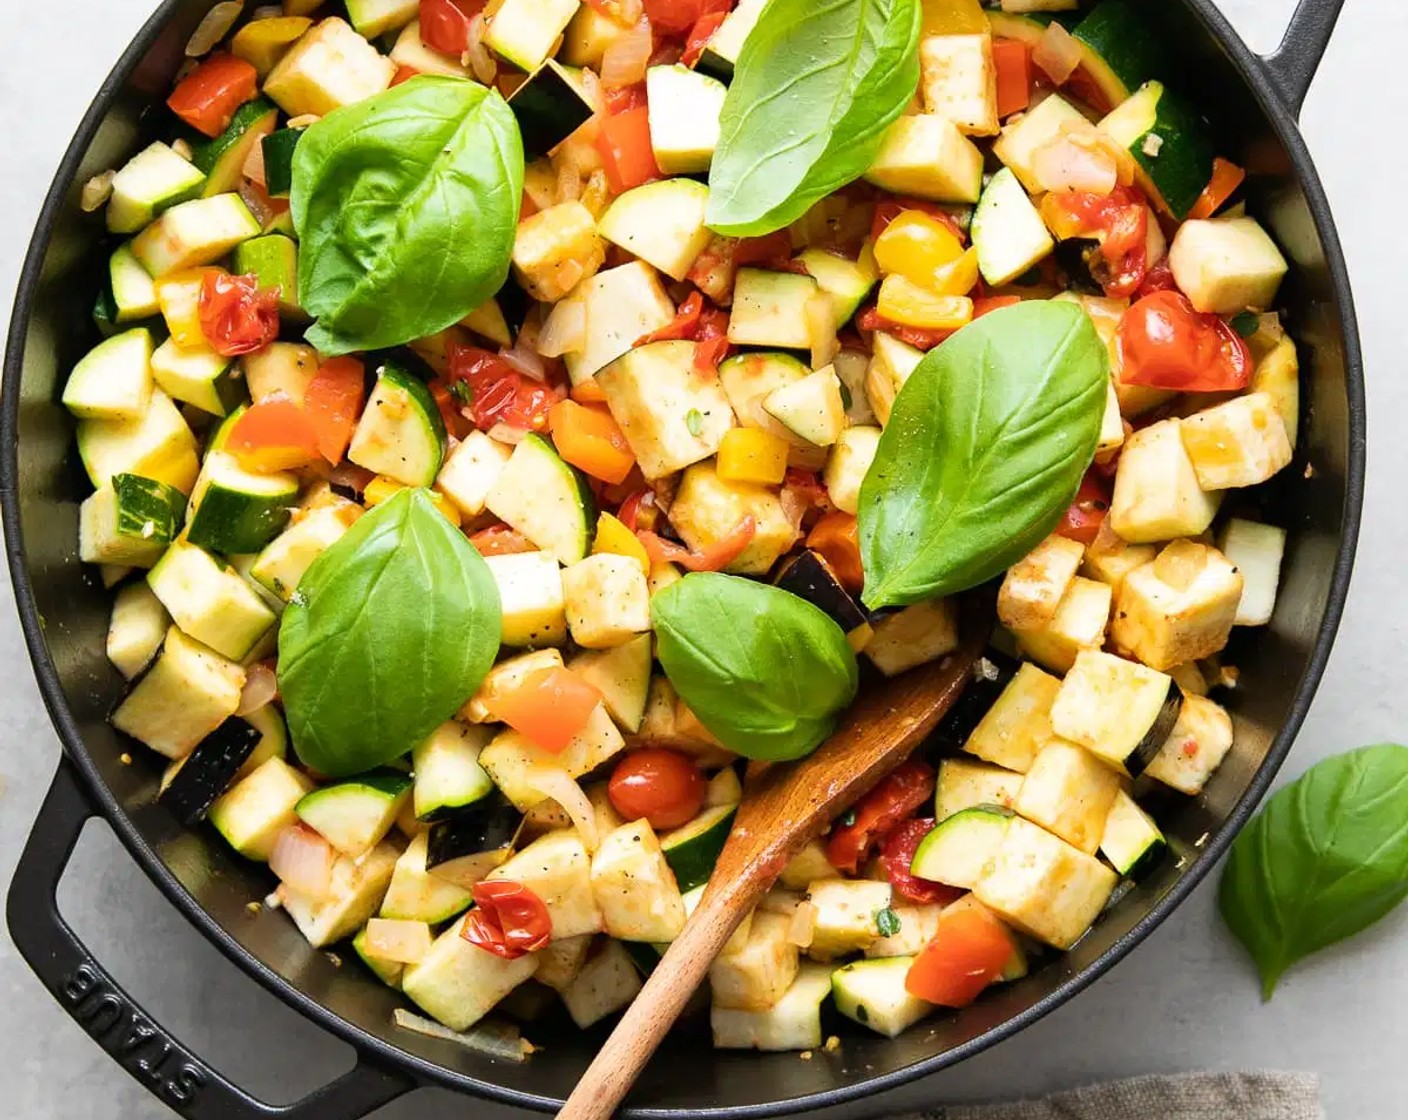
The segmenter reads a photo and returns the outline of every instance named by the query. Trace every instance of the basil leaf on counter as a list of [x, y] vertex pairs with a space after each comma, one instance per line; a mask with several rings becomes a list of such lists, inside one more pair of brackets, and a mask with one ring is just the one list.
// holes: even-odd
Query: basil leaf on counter
[[1052, 301], [1027, 301], [983, 316], [928, 353], [898, 395], [861, 490], [858, 520], [865, 581], [864, 602], [871, 608], [904, 605], [944, 596], [984, 583], [1023, 557], [1053, 529], [1069, 505], [1094, 455], [1107, 399], [1108, 354], [1087, 314], [1077, 304]]
[[760, 235], [783, 228], [801, 216], [816, 201], [861, 176], [873, 162], [886, 129], [910, 103], [919, 81], [920, 0], [770, 0], [742, 48], [721, 114], [721, 137], [711, 164], [706, 222], [716, 232], [738, 236]]
[[1394, 743], [1365, 747], [1318, 763], [1293, 783], [1277, 792], [1234, 841], [1221, 881], [1219, 903], [1224, 920], [1253, 957], [1263, 981], [1263, 998], [1269, 1000], [1286, 969], [1306, 956], [1360, 932], [1384, 917], [1408, 896], [1408, 748]]
[[739, 577], [715, 573], [691, 573], [654, 597], [651, 606], [659, 660], [672, 686], [707, 729], [729, 748], [753, 760], [778, 761], [805, 756], [822, 743], [834, 728], [836, 715], [852, 701], [859, 685], [856, 658], [838, 624], [813, 604], [778, 588]]
[[463, 534], [438, 513], [424, 490], [407, 488], [366, 514], [309, 567], [281, 621], [277, 671], [283, 703], [296, 753], [307, 766], [333, 778], [358, 773], [392, 761], [418, 745], [473, 694], [498, 655], [501, 629], [500, 604], [496, 584], [484, 561]]
[[521, 199], [524, 165], [521, 139], [514, 115], [498, 92], [475, 83], [448, 77], [420, 76], [378, 95], [337, 110], [305, 129], [294, 154], [291, 213], [300, 241], [298, 280], [300, 304], [317, 320], [307, 332], [307, 340], [326, 356], [389, 347], [442, 331], [493, 295], [507, 277]]

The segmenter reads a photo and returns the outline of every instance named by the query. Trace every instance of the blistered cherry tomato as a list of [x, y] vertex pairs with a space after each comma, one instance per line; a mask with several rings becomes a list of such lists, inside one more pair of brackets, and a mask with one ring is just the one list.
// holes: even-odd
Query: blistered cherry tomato
[[278, 288], [259, 288], [257, 276], [249, 275], [232, 276], [213, 269], [204, 276], [199, 298], [199, 319], [202, 332], [213, 349], [223, 356], [231, 357], [256, 352], [277, 339], [279, 330]]
[[509, 880], [484, 880], [471, 889], [476, 908], [470, 911], [461, 930], [461, 936], [476, 946], [504, 959], [512, 960], [544, 947], [549, 943], [551, 935], [551, 916], [543, 900], [524, 884]]
[[1121, 320], [1118, 337], [1122, 361], [1121, 380], [1125, 383], [1181, 392], [1215, 392], [1245, 388], [1253, 371], [1249, 347], [1233, 328], [1219, 316], [1197, 312], [1187, 297], [1173, 290], [1150, 294], [1133, 305]]
[[1075, 497], [1056, 530], [1058, 534], [1088, 545], [1094, 541], [1108, 513], [1111, 497], [1108, 481], [1092, 468], [1083, 479]]
[[895, 893], [907, 901], [924, 904], [953, 902], [963, 894], [962, 890], [914, 875], [910, 868], [918, 847], [935, 825], [933, 818], [916, 818], [904, 822], [890, 832], [883, 842], [879, 859], [881, 866]]
[[908, 759], [883, 779], [834, 825], [827, 843], [827, 859], [839, 870], [854, 874], [876, 843], [928, 801], [934, 792], [936, 776], [932, 767], [917, 759]]
[[678, 752], [661, 748], [647, 748], [629, 753], [617, 765], [608, 784], [608, 796], [613, 806], [628, 821], [644, 818], [657, 830], [678, 827], [693, 819], [702, 808], [706, 790], [706, 783], [701, 770], [693, 760]]

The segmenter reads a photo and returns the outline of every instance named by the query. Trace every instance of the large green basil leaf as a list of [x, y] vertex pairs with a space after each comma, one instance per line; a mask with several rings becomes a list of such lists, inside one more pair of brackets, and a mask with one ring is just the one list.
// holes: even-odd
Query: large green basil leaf
[[479, 553], [435, 508], [424, 490], [405, 489], [367, 514], [310, 566], [281, 621], [277, 677], [296, 753], [306, 765], [334, 778], [364, 771], [394, 760], [420, 743], [473, 694], [494, 661], [500, 644], [501, 620], [497, 585]]
[[498, 92], [462, 78], [421, 76], [370, 98], [336, 110], [304, 131], [295, 152], [291, 197], [292, 217], [300, 239], [298, 279], [301, 306], [317, 318], [306, 337], [320, 352], [328, 355], [393, 346], [443, 330], [492, 296], [507, 277], [521, 198], [524, 165], [521, 139], [514, 115]]
[[1269, 1000], [1286, 969], [1306, 956], [1364, 930], [1388, 914], [1408, 896], [1408, 747], [1383, 743], [1324, 760], [1275, 795], [1235, 840], [1222, 878], [1219, 901], [1224, 920], [1254, 958], [1263, 982], [1263, 997]]
[[861, 491], [858, 518], [865, 581], [864, 602], [872, 608], [908, 604], [947, 595], [985, 582], [1024, 556], [1052, 530], [1071, 501], [1094, 455], [1107, 398], [1108, 354], [1087, 314], [1076, 303], [1028, 301], [981, 317], [928, 354], [900, 390]]
[[920, 0], [770, 0], [742, 49], [722, 111], [720, 140], [710, 169], [707, 223], [715, 231], [740, 237], [764, 234], [789, 225], [820, 199], [864, 174], [878, 151], [885, 129], [900, 115], [915, 93], [919, 79]]
[[654, 597], [651, 606], [659, 659], [672, 686], [708, 730], [727, 747], [749, 758], [770, 761], [798, 758], [811, 752], [831, 734], [837, 714], [853, 700], [859, 683], [856, 659], [839, 625], [813, 604], [768, 584], [716, 573], [691, 573]]

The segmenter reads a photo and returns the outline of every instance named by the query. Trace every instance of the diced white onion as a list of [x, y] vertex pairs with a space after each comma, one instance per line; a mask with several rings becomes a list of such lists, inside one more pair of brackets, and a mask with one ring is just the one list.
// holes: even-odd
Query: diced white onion
[[80, 197], [80, 208], [84, 213], [93, 213], [107, 203], [112, 193], [112, 185], [117, 173], [110, 169], [89, 179], [83, 186]]
[[199, 58], [209, 53], [226, 35], [238, 19], [243, 9], [243, 0], [224, 0], [212, 7], [198, 25], [188, 41], [185, 52], [188, 57]]
[[1064, 84], [1080, 65], [1082, 58], [1081, 46], [1060, 23], [1053, 21], [1046, 29], [1033, 50], [1033, 62], [1058, 86]]
[[497, 70], [496, 62], [483, 42], [487, 25], [482, 10], [470, 20], [467, 36], [467, 47], [463, 55], [464, 64], [468, 65], [477, 80], [486, 85], [492, 84], [496, 76]]
[[242, 717], [268, 705], [278, 694], [278, 685], [276, 673], [268, 663], [261, 661], [253, 664], [247, 671], [245, 684], [240, 696], [240, 703], [234, 714], [238, 717]]
[[787, 942], [804, 950], [809, 948], [814, 938], [817, 916], [817, 909], [811, 902], [802, 901], [793, 913], [787, 936]]
[[1115, 190], [1119, 179], [1117, 162], [1109, 152], [1098, 146], [1082, 143], [1073, 136], [1062, 134], [1041, 146], [1033, 153], [1032, 170], [1043, 191], [1071, 190], [1106, 195]]
[[609, 46], [603, 55], [600, 77], [603, 85], [609, 88], [623, 88], [644, 81], [650, 58], [653, 52], [653, 38], [649, 22], [642, 17], [631, 29]]
[[269, 867], [285, 886], [300, 894], [319, 900], [328, 892], [335, 856], [334, 850], [318, 832], [299, 822], [287, 827], [279, 834], [269, 858]]
[[432, 937], [429, 925], [422, 921], [381, 919], [373, 918], [368, 921], [366, 928], [366, 948], [371, 955], [384, 960], [407, 964], [417, 963], [424, 958], [431, 945]]
[[574, 164], [564, 161], [558, 168], [556, 192], [556, 202], [561, 203], [579, 201], [583, 187], [583, 181], [581, 173]]
[[524, 332], [520, 332], [513, 348], [500, 348], [499, 356], [518, 371], [535, 380], [543, 382], [546, 378], [546, 371], [541, 357], [524, 338]]
[[523, 1038], [516, 1027], [490, 1021], [482, 1021], [466, 1032], [453, 1031], [439, 1023], [415, 1014], [404, 1008], [396, 1008], [393, 1013], [393, 1020], [396, 1026], [427, 1037], [453, 1042], [477, 1053], [517, 1063], [523, 1063], [535, 1048]]
[[555, 358], [568, 353], [580, 352], [584, 349], [586, 338], [586, 307], [582, 299], [566, 298], [555, 304], [545, 321], [537, 343], [538, 352], [546, 357]]
[[573, 822], [587, 851], [594, 853], [599, 845], [599, 836], [591, 803], [576, 781], [562, 769], [546, 766], [533, 766], [525, 776], [525, 784], [561, 805]]
[[321, 118], [319, 115], [311, 113], [304, 113], [289, 119], [287, 123], [286, 127], [296, 129], [300, 129], [308, 127], [318, 122]]
[[516, 445], [522, 441], [528, 433], [523, 429], [499, 422], [493, 425], [486, 433], [493, 440], [510, 445]]
[[629, 26], [636, 24], [640, 19], [644, 10], [643, 0], [617, 0], [617, 13], [613, 18], [622, 25]]
[[262, 142], [251, 145], [242, 169], [243, 176], [262, 187], [267, 186], [266, 170]]

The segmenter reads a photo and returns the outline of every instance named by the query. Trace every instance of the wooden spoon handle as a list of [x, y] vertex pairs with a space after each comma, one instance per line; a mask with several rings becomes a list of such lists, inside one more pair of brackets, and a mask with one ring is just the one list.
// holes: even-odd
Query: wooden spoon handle
[[709, 968], [745, 915], [770, 884], [771, 879], [763, 879], [707, 891], [696, 910], [624, 1014], [558, 1114], [557, 1120], [608, 1120], [707, 975]]

